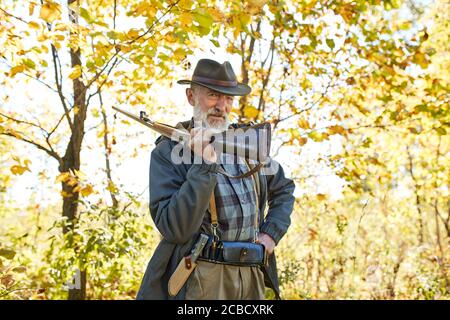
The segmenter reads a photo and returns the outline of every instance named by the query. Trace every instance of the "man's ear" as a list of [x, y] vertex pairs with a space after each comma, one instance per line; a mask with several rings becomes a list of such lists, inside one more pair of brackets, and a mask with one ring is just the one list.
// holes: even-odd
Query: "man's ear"
[[194, 93], [192, 89], [190, 88], [186, 88], [186, 96], [188, 100], [188, 101], [193, 107], [195, 104]]

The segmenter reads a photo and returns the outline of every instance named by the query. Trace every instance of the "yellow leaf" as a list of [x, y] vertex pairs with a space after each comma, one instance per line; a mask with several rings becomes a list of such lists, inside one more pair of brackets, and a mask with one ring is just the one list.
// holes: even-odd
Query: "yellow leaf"
[[9, 133], [10, 133], [16, 137], [16, 138], [21, 139], [22, 137], [20, 133], [8, 128], [5, 130]]
[[332, 134], [339, 134], [344, 135], [345, 133], [345, 129], [341, 126], [337, 125], [333, 125], [335, 126], [330, 126], [328, 129], [329, 133]]
[[269, 1], [265, 0], [247, 0], [247, 8], [246, 8], [249, 12], [251, 14], [255, 14], [261, 11], [262, 7]]
[[326, 194], [317, 194], [316, 196], [319, 201], [321, 201], [326, 200], [327, 196]]
[[246, 118], [253, 119], [257, 117], [259, 113], [258, 109], [252, 106], [246, 106], [244, 109], [244, 115]]
[[300, 132], [295, 128], [291, 128], [286, 131], [289, 132], [292, 139], [298, 139], [300, 136]]
[[15, 165], [10, 168], [11, 172], [15, 175], [22, 175], [25, 171], [29, 171], [31, 172], [28, 167], [24, 167], [19, 165]]
[[73, 80], [79, 78], [81, 75], [81, 67], [80, 65], [76, 65], [72, 70], [70, 74], [69, 73], [69, 78]]
[[26, 166], [28, 169], [29, 165], [30, 163], [31, 165], [31, 160], [27, 159], [26, 159], [24, 161], [25, 168]]
[[46, 175], [45, 171], [43, 171], [45, 170], [41, 171], [38, 173], [39, 179], [43, 180], [47, 180], [48, 178]]
[[78, 181], [76, 180], [77, 179], [71, 176], [68, 180], [67, 182], [66, 180], [66, 184], [73, 187], [74, 185], [75, 187], [78, 183]]
[[31, 29], [40, 30], [40, 25], [37, 23], [33, 21], [30, 21], [28, 24]]
[[4, 180], [2, 182], [3, 186], [9, 186], [10, 176], [8, 175], [4, 175], [2, 179]]
[[20, 65], [18, 65], [11, 68], [10, 71], [9, 75], [12, 79], [17, 73], [20, 73], [24, 71], [25, 70], [25, 66], [22, 64]]
[[60, 182], [64, 182], [71, 176], [70, 172], [64, 172], [60, 174], [56, 177], [55, 182], [56, 183]]
[[121, 45], [120, 47], [122, 52], [126, 53], [131, 51], [133, 49], [129, 46], [125, 45]]
[[184, 49], [182, 48], [177, 48], [174, 52], [175, 57], [180, 58], [185, 57], [186, 53]]
[[208, 12], [211, 16], [215, 22], [223, 22], [225, 19], [225, 15], [218, 9], [214, 7], [209, 7], [207, 10]]
[[112, 181], [109, 181], [108, 185], [106, 189], [113, 193], [117, 193], [118, 190], [115, 185]]
[[299, 138], [298, 139], [300, 146], [302, 146], [306, 144], [307, 142], [307, 138], [301, 137]]
[[98, 109], [96, 109], [92, 108], [91, 111], [92, 116], [96, 118], [99, 117], [99, 113]]
[[62, 10], [60, 5], [56, 3], [52, 2], [46, 2], [46, 3], [42, 5], [40, 12], [40, 18], [41, 18], [47, 22], [51, 23], [55, 20], [60, 19]]
[[425, 55], [424, 53], [420, 52], [416, 52], [413, 57], [413, 62], [417, 64], [422, 68], [425, 69], [428, 67], [429, 61]]
[[35, 6], [36, 6], [36, 3], [32, 2], [30, 2], [29, 5], [29, 14], [30, 16], [33, 15]]
[[302, 118], [300, 120], [299, 118], [298, 124], [300, 128], [305, 129], [310, 129], [310, 126], [308, 121]]
[[81, 195], [84, 197], [88, 196], [92, 193], [94, 192], [94, 191], [91, 185], [88, 185], [82, 189], [81, 190]]
[[73, 110], [75, 116], [79, 111], [79, 108], [78, 107], [74, 107]]
[[104, 128], [97, 133], [97, 137], [100, 138], [104, 136], [105, 135], [105, 131]]
[[316, 142], [320, 142], [324, 140], [325, 137], [324, 134], [316, 131], [313, 131], [308, 134], [308, 135], [310, 138]]
[[60, 193], [63, 197], [68, 198], [68, 197], [72, 197], [72, 194], [64, 191], [60, 191], [62, 192]]
[[185, 27], [186, 26], [190, 26], [193, 20], [193, 18], [192, 14], [188, 12], [185, 12], [180, 15], [179, 20], [181, 24], [181, 26]]
[[138, 37], [139, 37], [139, 31], [136, 29], [132, 29], [128, 31], [127, 35], [130, 39], [134, 39]]
[[242, 26], [245, 26], [250, 23], [252, 18], [251, 15], [247, 14], [243, 14], [239, 16], [240, 21]]

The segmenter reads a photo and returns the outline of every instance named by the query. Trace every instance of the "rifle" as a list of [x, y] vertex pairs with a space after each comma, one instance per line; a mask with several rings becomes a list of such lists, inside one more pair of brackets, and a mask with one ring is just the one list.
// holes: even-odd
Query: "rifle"
[[[222, 168], [218, 167], [217, 171], [231, 178], [243, 178], [251, 175], [262, 168], [269, 157], [271, 138], [271, 128], [270, 123], [265, 122], [254, 125], [246, 125], [233, 129], [226, 130], [212, 135], [210, 142], [218, 153], [222, 152], [239, 156], [249, 160], [253, 160], [259, 162], [254, 168], [243, 174], [235, 176], [228, 174]], [[186, 130], [178, 128], [162, 123], [151, 120], [144, 111], [140, 111], [140, 115], [138, 116], [113, 106], [113, 109], [127, 116], [151, 129], [172, 140], [178, 142], [188, 142], [191, 138], [190, 133]]]

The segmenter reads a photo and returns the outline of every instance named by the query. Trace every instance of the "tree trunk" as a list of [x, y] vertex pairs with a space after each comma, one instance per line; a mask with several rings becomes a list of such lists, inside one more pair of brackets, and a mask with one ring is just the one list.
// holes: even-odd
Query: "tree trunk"
[[[70, 139], [59, 169], [60, 172], [64, 172], [80, 170], [80, 155], [82, 143], [84, 135], [84, 124], [86, 117], [87, 106], [86, 101], [86, 88], [80, 77], [73, 80], [74, 109], [73, 126]], [[64, 182], [62, 183], [63, 197], [63, 216], [67, 218], [67, 223], [63, 229], [63, 233], [66, 234], [75, 230], [77, 219], [79, 192], [72, 191], [76, 185], [71, 186]], [[80, 287], [69, 288], [68, 300], [74, 300], [85, 299], [86, 295], [86, 270], [80, 270]], [[77, 50], [70, 49], [71, 65], [73, 69], [75, 66], [81, 67], [81, 54], [79, 49]], [[69, 18], [71, 23], [78, 25], [78, 13], [69, 6]], [[73, 249], [78, 252], [77, 244], [75, 244]], [[74, 1], [68, 0], [69, 4]], [[81, 267], [84, 264], [80, 263]]]

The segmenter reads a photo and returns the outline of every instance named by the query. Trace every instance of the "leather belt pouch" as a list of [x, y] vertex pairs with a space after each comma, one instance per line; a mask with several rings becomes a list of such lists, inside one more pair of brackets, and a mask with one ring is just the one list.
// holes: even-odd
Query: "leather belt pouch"
[[255, 243], [249, 242], [218, 241], [216, 250], [212, 250], [212, 241], [209, 241], [202, 254], [198, 259], [215, 263], [228, 264], [242, 266], [255, 266], [265, 264], [265, 249], [263, 245]]
[[222, 241], [223, 248], [222, 246], [223, 261], [227, 263], [234, 264], [252, 265], [257, 264], [262, 264], [264, 260], [264, 249], [261, 244], [242, 242], [230, 242]]

